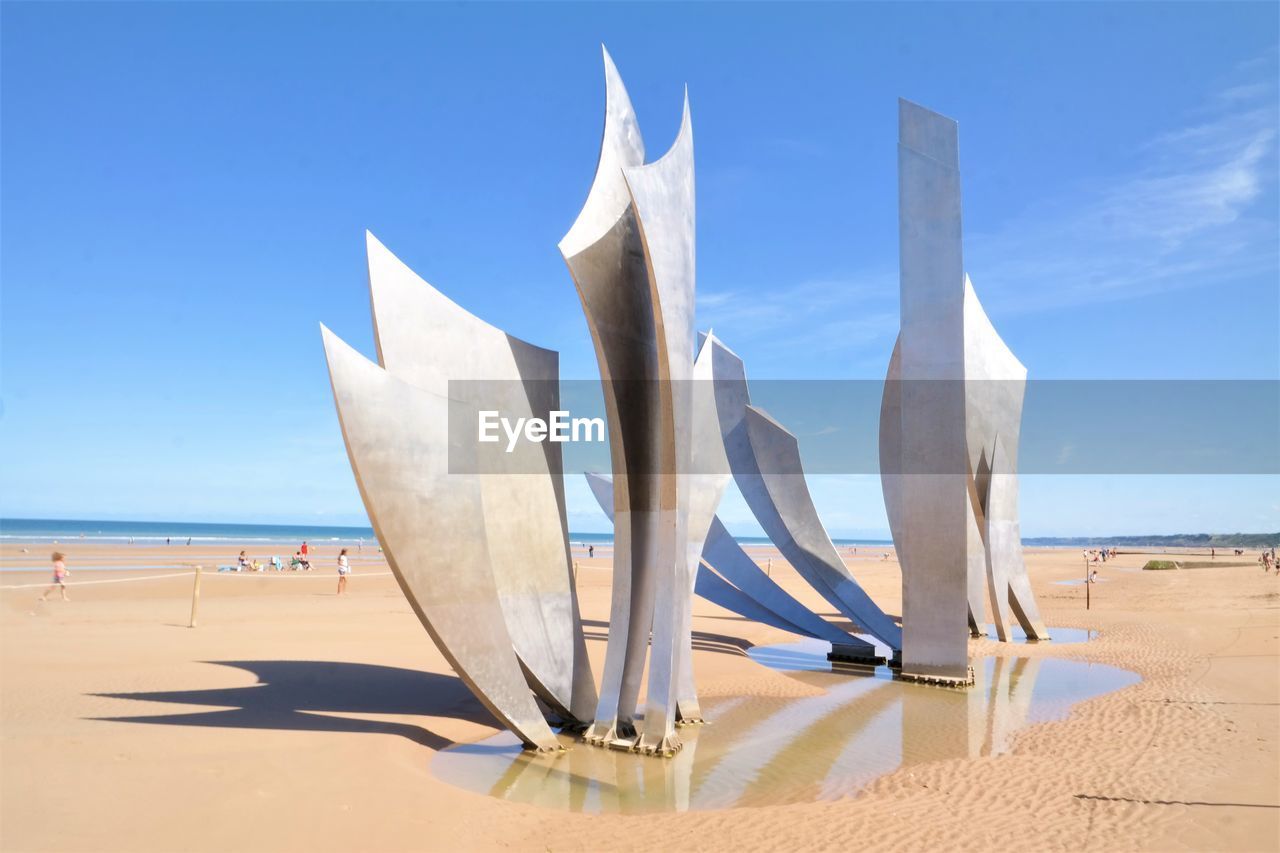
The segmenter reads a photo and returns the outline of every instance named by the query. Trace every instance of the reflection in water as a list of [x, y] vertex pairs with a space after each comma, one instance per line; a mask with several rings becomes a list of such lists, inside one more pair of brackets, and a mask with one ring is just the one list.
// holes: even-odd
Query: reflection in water
[[[1096, 637], [1098, 633], [1096, 630], [1088, 629], [1057, 627], [1049, 627], [1050, 642], [1057, 645], [1068, 643], [1086, 642]], [[1011, 627], [1010, 642], [1019, 643], [1027, 643], [1028, 639], [1024, 630], [1015, 620]], [[990, 639], [999, 641], [998, 635], [994, 624], [987, 624], [987, 635]]]
[[552, 808], [593, 813], [703, 810], [803, 802], [847, 796], [901, 766], [950, 759], [1002, 754], [1010, 748], [1014, 734], [1025, 725], [1063, 718], [1074, 703], [1138, 682], [1137, 674], [1107, 666], [1054, 658], [987, 658], [975, 662], [976, 686], [964, 691], [893, 680], [887, 669], [831, 672], [825, 642], [810, 640], [750, 650], [753, 658], [824, 692], [803, 698], [739, 697], [706, 699], [702, 705], [711, 723], [680, 729], [686, 746], [669, 760], [583, 746], [569, 735], [560, 736], [568, 751], [544, 756], [523, 751], [514, 736], [505, 732], [479, 743], [452, 747], [435, 755], [431, 772], [451, 784], [499, 798]]

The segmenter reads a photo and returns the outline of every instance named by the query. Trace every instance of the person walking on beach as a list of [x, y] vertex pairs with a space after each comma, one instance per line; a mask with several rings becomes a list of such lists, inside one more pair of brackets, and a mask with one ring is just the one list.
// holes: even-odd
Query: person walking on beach
[[305, 561], [309, 554], [309, 548], [308, 543], [304, 540], [301, 544], [301, 546], [299, 550], [302, 557]]
[[340, 595], [344, 593], [347, 585], [347, 577], [351, 571], [347, 555], [349, 549], [343, 548], [338, 557], [338, 572], [339, 576], [337, 594]]
[[589, 558], [594, 558], [594, 545], [588, 545], [588, 554]]
[[49, 593], [56, 589], [60, 590], [62, 601], [69, 601], [64, 579], [71, 573], [65, 566], [64, 555], [60, 552], [53, 552], [51, 557], [53, 566], [53, 582], [40, 597], [40, 601], [46, 601]]

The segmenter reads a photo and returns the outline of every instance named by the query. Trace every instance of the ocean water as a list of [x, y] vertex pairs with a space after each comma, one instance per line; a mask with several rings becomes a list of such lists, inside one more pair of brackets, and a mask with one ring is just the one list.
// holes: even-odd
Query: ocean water
[[109, 544], [164, 545], [167, 538], [173, 544], [184, 544], [189, 537], [193, 544], [213, 544], [242, 543], [246, 546], [260, 544], [296, 544], [305, 540], [316, 544], [372, 542], [375, 536], [371, 527], [353, 526], [224, 524], [184, 522], [122, 521], [59, 519], [5, 519], [0, 519], [0, 541], [35, 542], [85, 542]]
[[[0, 518], [0, 541], [45, 543], [78, 541], [90, 543], [147, 545], [184, 544], [189, 537], [194, 544], [255, 546], [269, 544], [295, 545], [304, 540], [316, 544], [353, 544], [360, 540], [373, 543], [375, 536], [371, 527], [357, 526], [226, 524], [184, 522], [83, 520], [71, 519], [22, 519]], [[569, 532], [570, 541], [575, 544], [602, 546], [612, 544], [613, 533]], [[856, 540], [834, 539], [837, 545], [890, 545], [889, 540]], [[737, 537], [740, 543], [747, 546], [771, 544], [766, 537]]]

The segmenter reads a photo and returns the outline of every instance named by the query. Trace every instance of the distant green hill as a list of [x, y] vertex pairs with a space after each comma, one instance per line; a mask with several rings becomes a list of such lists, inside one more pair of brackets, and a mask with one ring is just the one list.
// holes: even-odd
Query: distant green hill
[[1095, 538], [1083, 537], [1045, 537], [1027, 538], [1023, 540], [1025, 545], [1038, 546], [1083, 546], [1191, 548], [1260, 548], [1280, 547], [1280, 532], [1252, 534], [1239, 533], [1229, 534], [1190, 534], [1104, 537]]

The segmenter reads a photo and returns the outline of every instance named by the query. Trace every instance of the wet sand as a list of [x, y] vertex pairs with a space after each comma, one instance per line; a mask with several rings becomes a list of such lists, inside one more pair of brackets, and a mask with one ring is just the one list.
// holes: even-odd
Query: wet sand
[[[585, 814], [477, 793], [440, 778], [431, 765], [440, 751], [493, 737], [498, 731], [431, 645], [375, 551], [356, 555], [349, 596], [337, 598], [333, 547], [318, 547], [312, 574], [203, 575], [199, 627], [190, 630], [191, 576], [71, 586], [72, 602], [35, 603], [40, 588], [0, 589], [0, 850], [26, 850], [817, 849], [961, 849], [1276, 850], [1280, 839], [1280, 580], [1252, 566], [1142, 573], [1148, 555], [1125, 555], [1101, 568], [1090, 611], [1084, 609], [1085, 586], [1056, 584], [1084, 574], [1078, 550], [1031, 549], [1027, 555], [1034, 587], [1049, 625], [1099, 631], [1088, 643], [1028, 645], [973, 641], [970, 653], [993, 668], [1038, 661], [1045, 685], [1045, 659], [1103, 664], [1138, 673], [1142, 681], [1073, 705], [1064, 718], [1000, 733], [1000, 749], [958, 750], [939, 725], [915, 726], [901, 745], [925, 760], [883, 762], [847, 790], [797, 789], [771, 800], [773, 776], [726, 779], [752, 793], [711, 810], [681, 813]], [[748, 648], [798, 639], [695, 600], [695, 670], [706, 708], [720, 711], [723, 732], [751, 729], [751, 719], [858, 688], [834, 676], [781, 671], [751, 659]], [[234, 561], [197, 546], [133, 547], [63, 543], [75, 583], [179, 573]], [[610, 573], [606, 548], [578, 559], [583, 610], [596, 674], [604, 661]], [[889, 613], [900, 608], [898, 564], [861, 549], [848, 565]], [[803, 733], [874, 753], [879, 740], [845, 742], [848, 730], [879, 709], [857, 699], [838, 714]], [[752, 554], [793, 594], [822, 614], [831, 611], [773, 551], [752, 547]], [[5, 544], [0, 566], [45, 565], [51, 545]], [[0, 573], [0, 586], [47, 583], [43, 570]], [[79, 566], [166, 567], [86, 570]]]

